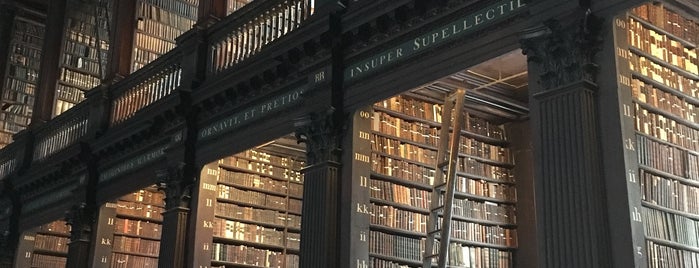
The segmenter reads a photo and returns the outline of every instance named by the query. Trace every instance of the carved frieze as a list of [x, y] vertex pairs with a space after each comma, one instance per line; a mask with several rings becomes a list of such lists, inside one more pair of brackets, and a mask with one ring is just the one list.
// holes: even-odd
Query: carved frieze
[[334, 109], [330, 108], [324, 113], [313, 113], [299, 123], [296, 132], [298, 143], [305, 143], [307, 147], [307, 160], [308, 166], [326, 161], [339, 161], [340, 150], [339, 146], [341, 138], [337, 129], [337, 123], [334, 119]]

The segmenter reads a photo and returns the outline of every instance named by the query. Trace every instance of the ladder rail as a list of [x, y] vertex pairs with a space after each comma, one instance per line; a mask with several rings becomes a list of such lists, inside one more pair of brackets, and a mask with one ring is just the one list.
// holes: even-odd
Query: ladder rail
[[[463, 107], [465, 95], [465, 89], [459, 88], [457, 91], [447, 96], [445, 102], [442, 112], [442, 122], [439, 136], [440, 140], [437, 155], [435, 170], [435, 177], [433, 181], [433, 190], [431, 196], [431, 203], [427, 229], [427, 237], [423, 259], [423, 268], [428, 268], [432, 267], [432, 259], [438, 256], [438, 267], [442, 268], [446, 267], [446, 259], [450, 240], [453, 199], [455, 188], [455, 181], [458, 152], [460, 141], [463, 118]], [[440, 244], [437, 253], [434, 252], [434, 245], [438, 231], [440, 236]], [[446, 185], [446, 195], [443, 200], [443, 205], [439, 204], [440, 197], [442, 197], [441, 185]], [[439, 210], [443, 211], [443, 218], [441, 228], [438, 227], [439, 221]], [[453, 120], [454, 126], [451, 126], [452, 120], [452, 113], [456, 113], [456, 118]], [[453, 129], [450, 139], [450, 128]]]

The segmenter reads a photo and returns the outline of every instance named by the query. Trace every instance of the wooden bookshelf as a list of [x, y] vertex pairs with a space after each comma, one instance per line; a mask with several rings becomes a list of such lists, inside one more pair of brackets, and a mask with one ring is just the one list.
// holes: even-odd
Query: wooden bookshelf
[[[356, 153], [371, 155], [371, 170], [369, 182], [369, 263], [375, 267], [421, 267], [426, 236], [428, 212], [433, 185], [442, 105], [406, 96], [396, 96], [375, 104], [371, 113], [370, 128], [362, 131], [369, 133], [370, 151]], [[459, 150], [455, 199], [452, 227], [451, 265], [466, 266], [477, 263], [491, 267], [512, 267], [513, 251], [517, 247], [515, 206], [516, 200], [515, 179], [513, 174], [514, 162], [508, 148], [509, 144], [503, 126], [466, 114]]]
[[301, 208], [303, 192], [303, 176], [299, 170], [305, 166], [302, 160], [306, 155], [279, 155], [263, 149], [253, 149], [219, 160], [211, 169], [210, 174], [215, 174], [216, 186], [216, 197], [213, 206], [214, 210], [211, 265], [215, 267], [298, 267], [298, 259], [301, 224]]
[[699, 257], [699, 180], [699, 118], [696, 107], [699, 103], [699, 61], [696, 44], [699, 33], [699, 23], [684, 18], [664, 4], [646, 4], [633, 9], [622, 18], [617, 19], [616, 37], [620, 101], [626, 112], [622, 124], [628, 126], [622, 134], [626, 140], [635, 142], [624, 147], [627, 154], [628, 184], [632, 239], [635, 247], [637, 266], [652, 267], [692, 267], [692, 258]]
[[65, 221], [60, 220], [42, 225], [25, 232], [21, 235], [18, 247], [17, 255], [15, 261], [15, 267], [60, 268], [66, 267], [68, 251], [68, 246], [70, 238], [70, 228]]
[[45, 32], [45, 27], [43, 24], [18, 16], [13, 20], [12, 31], [10, 38], [8, 58], [2, 60], [7, 60], [7, 67], [0, 85], [3, 89], [1, 99], [3, 108], [0, 112], [0, 122], [2, 122], [2, 126], [0, 126], [0, 148], [12, 142], [12, 135], [26, 128], [30, 124], [38, 80], [40, 60], [41, 58], [41, 49]]
[[134, 47], [131, 71], [134, 72], [160, 56], [173, 49], [176, 45], [175, 39], [185, 32], [192, 28], [197, 19], [197, 14], [198, 0], [166, 0], [162, 1], [142, 0], [138, 0], [136, 8], [136, 28], [134, 38]]

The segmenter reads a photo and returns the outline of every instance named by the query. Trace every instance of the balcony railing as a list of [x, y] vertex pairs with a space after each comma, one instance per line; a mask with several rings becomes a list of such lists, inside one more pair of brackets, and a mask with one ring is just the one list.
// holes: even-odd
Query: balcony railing
[[279, 1], [262, 1], [258, 4], [254, 2], [246, 6], [229, 16], [216, 26], [210, 37], [211, 43], [209, 50], [209, 73], [219, 73], [244, 60], [249, 58], [257, 53], [266, 45], [299, 27], [312, 13], [312, 6], [313, 0], [283, 0]]
[[73, 144], [83, 137], [87, 134], [88, 125], [89, 107], [87, 102], [82, 102], [48, 122], [39, 129], [36, 134], [33, 156], [33, 161], [40, 161]]
[[147, 65], [123, 80], [114, 85], [112, 89], [113, 94], [110, 126], [114, 126], [130, 118], [138, 111], [172, 93], [181, 83], [182, 68], [181, 64], [182, 56], [181, 49], [176, 48]]
[[0, 151], [0, 181], [2, 180], [17, 169], [17, 164], [18, 160], [16, 159], [17, 145], [15, 142], [15, 144], [11, 144], [1, 150]]

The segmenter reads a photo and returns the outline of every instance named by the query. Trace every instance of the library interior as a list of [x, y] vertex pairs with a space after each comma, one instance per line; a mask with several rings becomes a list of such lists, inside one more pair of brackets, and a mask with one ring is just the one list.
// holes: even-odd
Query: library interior
[[596, 267], [699, 268], [699, 107], [699, 9], [697, 0], [390, 0], [0, 0], [0, 268], [129, 268], [133, 267], [194, 268], [434, 268], [583, 268]]

